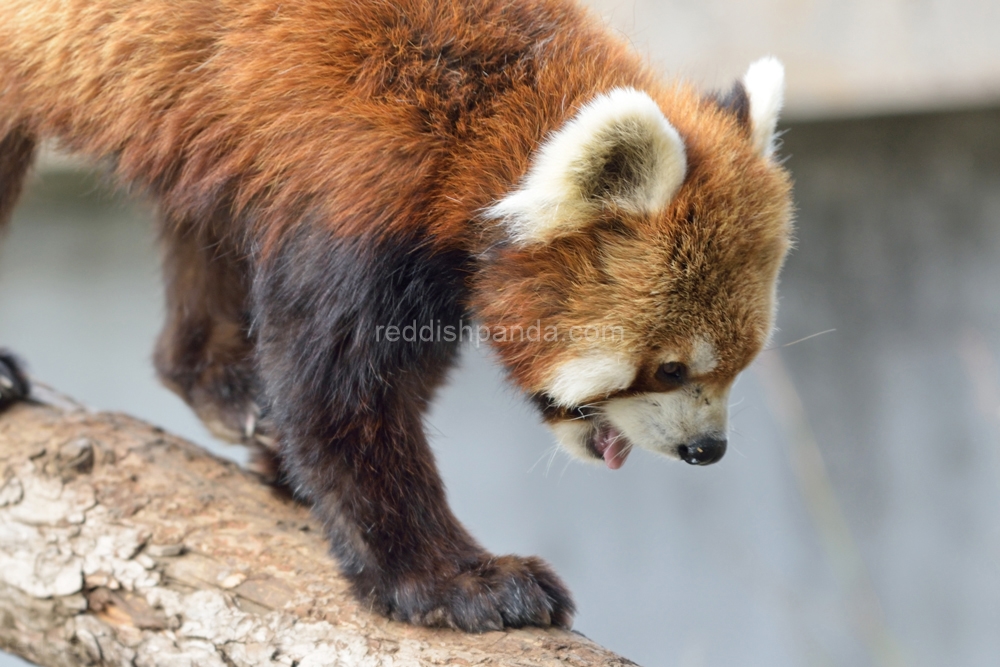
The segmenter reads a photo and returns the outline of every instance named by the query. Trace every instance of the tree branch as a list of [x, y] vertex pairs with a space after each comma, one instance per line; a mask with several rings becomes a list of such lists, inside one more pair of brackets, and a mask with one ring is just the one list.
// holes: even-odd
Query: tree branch
[[121, 414], [91, 413], [70, 405], [18, 405], [0, 416], [0, 647], [41, 665], [220, 666], [383, 666], [439, 665], [619, 667], [635, 664], [608, 652], [580, 635], [564, 631], [531, 629], [470, 635], [454, 631], [419, 628], [386, 620], [363, 609], [350, 594], [346, 581], [338, 576], [319, 527], [305, 508], [283, 497], [234, 464], [217, 459], [196, 446]]

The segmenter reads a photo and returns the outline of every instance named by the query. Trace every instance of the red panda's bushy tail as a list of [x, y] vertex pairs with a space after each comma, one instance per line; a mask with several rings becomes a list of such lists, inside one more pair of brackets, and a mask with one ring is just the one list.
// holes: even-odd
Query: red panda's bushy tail
[[[21, 193], [27, 173], [33, 162], [37, 143], [35, 138], [24, 125], [16, 125], [0, 137], [0, 232], [9, 221], [17, 201]], [[0, 125], [1, 133], [4, 125]]]

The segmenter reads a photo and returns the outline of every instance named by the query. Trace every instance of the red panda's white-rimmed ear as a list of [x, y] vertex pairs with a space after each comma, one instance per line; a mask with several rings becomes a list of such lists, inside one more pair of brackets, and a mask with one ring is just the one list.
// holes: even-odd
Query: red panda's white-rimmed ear
[[765, 157], [771, 157], [775, 150], [775, 132], [779, 114], [783, 105], [784, 91], [784, 68], [780, 61], [773, 57], [766, 57], [752, 63], [743, 79], [743, 83], [749, 99], [751, 131], [752, 141], [758, 152]]
[[599, 96], [585, 106], [562, 128], [549, 137], [538, 150], [531, 167], [519, 188], [485, 210], [486, 217], [502, 220], [517, 243], [543, 243], [586, 226], [593, 221], [601, 208], [614, 206], [635, 213], [654, 213], [663, 209], [671, 200], [683, 182], [687, 168], [684, 144], [676, 129], [669, 123], [656, 103], [645, 93], [629, 88], [619, 88]]

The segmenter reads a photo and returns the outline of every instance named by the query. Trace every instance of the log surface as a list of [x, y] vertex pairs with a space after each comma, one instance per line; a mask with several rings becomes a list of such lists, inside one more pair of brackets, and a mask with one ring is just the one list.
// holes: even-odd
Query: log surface
[[43, 666], [132, 665], [139, 667], [237, 666], [364, 667], [435, 665], [622, 667], [635, 664], [613, 654], [580, 635], [560, 630], [525, 629], [474, 635], [409, 626], [371, 614], [353, 598], [330, 557], [319, 526], [306, 508], [279, 495], [251, 474], [155, 427], [125, 415], [90, 412], [65, 406], [19, 404], [0, 415], [0, 647]]

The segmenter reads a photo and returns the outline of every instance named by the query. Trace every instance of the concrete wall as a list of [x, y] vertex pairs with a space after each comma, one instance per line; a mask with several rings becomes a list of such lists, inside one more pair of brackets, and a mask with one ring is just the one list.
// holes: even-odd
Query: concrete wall
[[990, 105], [1000, 101], [1000, 50], [997, 46], [997, 32], [1000, 25], [1000, 3], [990, 0], [700, 0], [587, 0], [644, 52], [650, 54], [665, 71], [679, 73], [709, 85], [722, 86], [743, 73], [750, 61], [768, 53], [781, 57], [788, 67], [788, 112], [799, 119]]
[[799, 205], [798, 245], [783, 277], [780, 341], [831, 328], [838, 331], [782, 351], [800, 395], [891, 636], [898, 640], [909, 665], [990, 665], [1000, 656], [1000, 519], [1000, 232], [1000, 110], [791, 126], [785, 144]]

